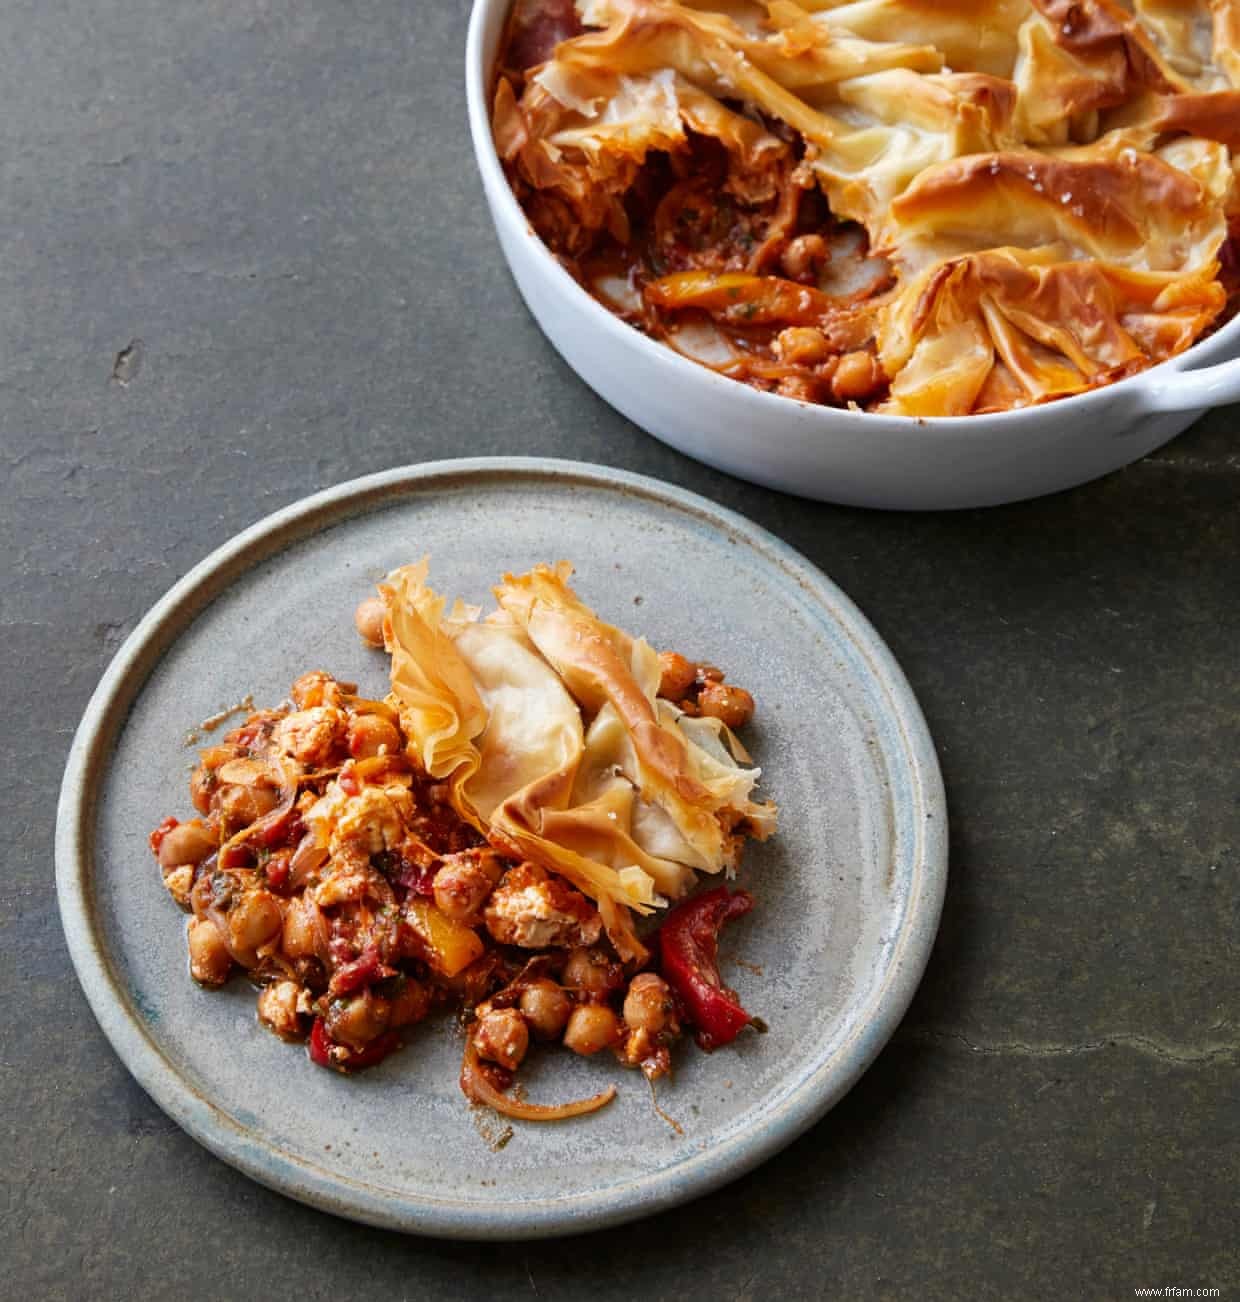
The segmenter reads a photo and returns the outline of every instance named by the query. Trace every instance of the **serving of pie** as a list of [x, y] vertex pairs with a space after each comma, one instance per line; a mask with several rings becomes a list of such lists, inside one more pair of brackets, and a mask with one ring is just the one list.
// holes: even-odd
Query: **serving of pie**
[[701, 363], [753, 386], [808, 402], [920, 417], [1009, 410], [1101, 387], [1181, 353], [1224, 321], [1236, 304], [1240, 183], [1240, 0], [640, 0], [516, 0], [495, 69], [492, 126], [507, 176], [535, 231], [587, 290], [631, 325]]
[[[595, 1110], [611, 1100], [615, 1087], [574, 1103], [541, 1106], [507, 1092], [533, 1040], [556, 1041], [584, 1057], [608, 1050], [653, 1081], [671, 1070], [671, 1049], [685, 1029], [712, 1050], [756, 1023], [721, 978], [715, 954], [720, 928], [752, 907], [751, 896], [722, 887], [691, 896], [700, 875], [731, 876], [747, 838], [766, 839], [775, 829], [776, 807], [752, 798], [759, 775], [732, 729], [749, 721], [754, 700], [715, 667], [664, 652], [600, 619], [571, 589], [567, 564], [503, 577], [490, 615], [434, 592], [424, 562], [395, 570], [357, 613], [362, 637], [389, 653], [391, 693], [375, 701], [321, 670], [302, 674], [284, 704], [252, 714], [200, 756], [189, 785], [197, 818], [163, 820], [149, 838], [168, 892], [190, 916], [187, 934], [191, 976], [214, 988], [242, 970], [258, 985], [259, 1020], [284, 1039], [307, 1042], [311, 1062], [349, 1074], [382, 1062], [434, 1008], [458, 1008], [467, 1026], [461, 1085], [468, 1098], [523, 1120], [557, 1120]], [[638, 935], [636, 918], [660, 916], [658, 935]]]

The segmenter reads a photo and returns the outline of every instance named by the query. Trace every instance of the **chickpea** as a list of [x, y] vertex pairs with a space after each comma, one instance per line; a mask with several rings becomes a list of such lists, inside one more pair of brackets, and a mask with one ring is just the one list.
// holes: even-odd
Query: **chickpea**
[[157, 858], [161, 868], [168, 869], [184, 865], [197, 865], [216, 849], [217, 839], [211, 829], [199, 819], [176, 826], [165, 834], [160, 844]]
[[303, 897], [291, 901], [285, 914], [283, 926], [282, 949], [287, 957], [293, 960], [317, 955], [319, 933], [315, 911], [316, 907], [310, 899]]
[[429, 1013], [432, 997], [429, 987], [413, 978], [407, 978], [392, 999], [389, 1026], [394, 1029], [421, 1021]]
[[839, 402], [858, 401], [872, 394], [882, 382], [883, 374], [875, 359], [868, 351], [861, 350], [847, 353], [840, 358], [831, 383], [834, 396]]
[[377, 714], [354, 715], [349, 722], [347, 732], [347, 742], [350, 755], [358, 759], [385, 754], [397, 754], [401, 748], [400, 731], [388, 720]]
[[277, 792], [272, 786], [256, 783], [251, 785], [228, 784], [218, 788], [213, 802], [227, 827], [234, 831], [247, 826], [275, 808], [279, 799]]
[[200, 764], [193, 771], [190, 778], [189, 786], [191, 801], [198, 812], [204, 814], [208, 813], [211, 807], [212, 796], [216, 786], [216, 778], [213, 770], [204, 764]]
[[295, 981], [283, 980], [266, 987], [259, 994], [257, 1004], [259, 1019], [276, 1034], [285, 1039], [295, 1040], [303, 1038], [304, 1032], [298, 1009], [301, 988]]
[[541, 978], [530, 983], [521, 993], [519, 1008], [536, 1038], [548, 1040], [556, 1038], [563, 1032], [572, 1009], [572, 1003], [567, 993], [557, 984], [548, 978]]
[[227, 944], [217, 928], [208, 918], [194, 918], [189, 921], [187, 932], [191, 976], [202, 985], [213, 987], [222, 986], [227, 979], [232, 965], [232, 960]]
[[369, 597], [360, 602], [355, 611], [355, 625], [362, 640], [372, 647], [379, 648], [384, 647], [384, 623], [386, 611], [384, 602], [379, 597]]
[[186, 911], [190, 910], [190, 895], [194, 880], [194, 868], [190, 865], [182, 865], [163, 872], [164, 883], [170, 894], [179, 907]]
[[601, 950], [581, 947], [572, 950], [563, 970], [563, 985], [584, 994], [598, 996], [604, 995], [619, 985], [619, 974], [617, 968]]
[[435, 877], [433, 885], [435, 904], [440, 911], [455, 921], [465, 921], [473, 919], [494, 890], [501, 870], [492, 855], [447, 857]]
[[695, 684], [697, 666], [676, 652], [660, 652], [658, 657], [661, 674], [658, 695], [668, 700], [679, 701], [686, 697]]
[[616, 1042], [621, 1034], [619, 1022], [612, 1010], [606, 1004], [583, 1004], [575, 1007], [570, 1015], [563, 1039], [564, 1046], [585, 1057], [594, 1054]]
[[529, 1044], [529, 1032], [523, 1017], [516, 1009], [506, 1008], [502, 1009], [489, 1009], [480, 1013], [473, 1031], [473, 1041], [479, 1055], [511, 1071], [516, 1070], [526, 1055]]
[[283, 915], [277, 898], [266, 890], [256, 889], [245, 893], [228, 913], [228, 923], [231, 943], [234, 950], [250, 955], [280, 932], [283, 924]]
[[821, 330], [813, 327], [789, 327], [780, 332], [773, 344], [774, 353], [781, 361], [795, 365], [815, 365], [826, 361], [833, 353], [826, 337]]
[[804, 234], [796, 237], [789, 242], [781, 257], [781, 267], [788, 278], [805, 284], [816, 283], [822, 269], [830, 259], [830, 250], [824, 238], [817, 234]]
[[630, 984], [623, 1006], [623, 1019], [630, 1028], [655, 1034], [666, 1027], [674, 1007], [670, 989], [665, 981], [656, 974], [647, 972], [636, 975]]
[[754, 699], [745, 689], [723, 683], [711, 682], [703, 686], [698, 699], [699, 710], [702, 715], [718, 718], [730, 728], [735, 729], [742, 727], [750, 720], [754, 711]]
[[326, 1027], [329, 1037], [354, 1049], [361, 1049], [388, 1028], [391, 1015], [390, 1002], [368, 989], [350, 998], [332, 1001], [326, 1019]]

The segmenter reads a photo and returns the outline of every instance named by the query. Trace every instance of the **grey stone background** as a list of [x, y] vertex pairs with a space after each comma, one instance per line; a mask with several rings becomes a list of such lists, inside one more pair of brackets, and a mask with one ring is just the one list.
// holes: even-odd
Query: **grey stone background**
[[[1121, 1298], [1148, 1284], [1240, 1288], [1235, 1202], [1240, 1174], [1236, 758], [1240, 750], [1237, 409], [1216, 412], [1172, 446], [1103, 482], [1052, 499], [988, 512], [933, 516], [871, 514], [799, 502], [711, 473], [647, 438], [599, 402], [561, 364], [522, 309], [487, 223], [466, 137], [461, 76], [466, 0], [9, 0], [1, 9], [0, 238], [0, 671], [5, 690], [0, 819], [7, 840], [0, 883], [0, 1088], [4, 1138], [0, 1295], [16, 1298], [726, 1298]], [[108, 659], [145, 609], [195, 562], [242, 527], [312, 490], [392, 464], [467, 453], [556, 454], [622, 466], [689, 486], [749, 515], [813, 558], [865, 608], [906, 668], [940, 747], [953, 815], [952, 872], [942, 932], [926, 979], [902, 1030], [849, 1098], [803, 1139], [748, 1178], [674, 1216], [585, 1239], [517, 1247], [414, 1241], [336, 1221], [255, 1186], [190, 1142], [131, 1081], [94, 1025], [66, 957], [52, 887], [52, 827], [59, 774], [79, 714]]]

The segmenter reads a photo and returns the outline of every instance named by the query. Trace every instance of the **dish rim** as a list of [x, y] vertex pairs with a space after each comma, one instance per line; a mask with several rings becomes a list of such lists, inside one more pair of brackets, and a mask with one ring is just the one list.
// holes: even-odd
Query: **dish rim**
[[[264, 1185], [321, 1209], [380, 1227], [457, 1239], [526, 1239], [578, 1233], [613, 1226], [697, 1198], [748, 1172], [803, 1133], [851, 1089], [895, 1031], [920, 982], [937, 934], [947, 874], [947, 811], [940, 767], [923, 713], [895, 657], [851, 600], [811, 562], [760, 526], [696, 494], [652, 478], [589, 463], [547, 458], [478, 457], [418, 463], [360, 477], [302, 498], [241, 531], [198, 563], [145, 614], [111, 660], [85, 710], [68, 756], [57, 808], [55, 867], [60, 914], [72, 962], [96, 1020], [129, 1072], [164, 1111], [204, 1147]], [[576, 483], [595, 490], [620, 491], [690, 515], [746, 542], [800, 585], [864, 655], [896, 725], [917, 808], [906, 916], [882, 977], [848, 1037], [830, 1057], [822, 1059], [758, 1127], [748, 1126], [709, 1151], [696, 1153], [674, 1167], [573, 1197], [571, 1207], [558, 1199], [499, 1209], [425, 1195], [391, 1197], [373, 1185], [326, 1171], [251, 1135], [170, 1063], [129, 1002], [122, 978], [113, 971], [90, 898], [99, 781], [132, 705], [160, 660], [200, 613], [251, 569], [324, 529], [376, 510], [435, 483], [474, 475]]]
[[[1240, 313], [1178, 354], [1123, 379], [1050, 401], [995, 412], [928, 416], [863, 411], [808, 403], [757, 389], [726, 376], [637, 331], [608, 310], [568, 272], [534, 230], [508, 182], [496, 150], [490, 120], [488, 85], [491, 71], [485, 59], [486, 25], [498, 10], [505, 16], [515, 0], [473, 0], [466, 43], [466, 87], [467, 109], [476, 160], [497, 226], [502, 219], [516, 235], [523, 235], [533, 244], [539, 272], [561, 293], [573, 298], [618, 347], [633, 348], [654, 363], [665, 362], [671, 366], [673, 377], [688, 383], [693, 374], [709, 386], [723, 384], [749, 395], [736, 401], [753, 401], [769, 414], [798, 412], [802, 417], [831, 429], [874, 430], [876, 420], [902, 431], [963, 433], [973, 427], [993, 439], [992, 421], [1001, 420], [1008, 429], [1044, 420], [1046, 410], [1063, 408], [1075, 414], [1094, 406], [1135, 400], [1134, 416], [1163, 410], [1152, 400], [1159, 382], [1172, 385], [1205, 368], [1240, 361]], [[1176, 401], [1173, 410], [1199, 410], [1192, 402]], [[1217, 404], [1207, 402], [1202, 412]]]

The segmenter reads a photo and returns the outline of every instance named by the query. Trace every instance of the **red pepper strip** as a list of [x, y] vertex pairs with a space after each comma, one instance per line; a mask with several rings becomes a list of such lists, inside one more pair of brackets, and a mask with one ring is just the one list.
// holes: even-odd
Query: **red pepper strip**
[[731, 1042], [752, 1019], [742, 1006], [736, 993], [723, 984], [718, 967], [718, 936], [725, 923], [750, 911], [754, 898], [742, 890], [730, 895], [726, 887], [720, 887], [682, 903], [670, 912], [659, 933], [662, 975], [681, 998], [689, 1021], [697, 1028], [696, 1041], [706, 1051]]
[[245, 844], [225, 845], [218, 853], [218, 866], [222, 869], [248, 868], [254, 864], [254, 856], [252, 850]]
[[300, 814], [294, 805], [268, 817], [271, 821], [256, 823], [255, 837], [265, 848], [273, 848], [284, 843], [298, 838], [302, 831]]
[[291, 853], [286, 850], [276, 853], [264, 866], [264, 874], [271, 889], [277, 892], [282, 892], [287, 886], [289, 880]]
[[162, 821], [150, 834], [148, 839], [151, 850], [157, 857], [161, 844], [168, 833], [179, 825], [179, 821], [175, 817], [169, 816]]
[[373, 945], [366, 948], [358, 958], [340, 967], [333, 976], [330, 983], [328, 993], [331, 998], [350, 994], [377, 981], [396, 974], [395, 970], [385, 966], [381, 961], [378, 947]]
[[348, 1056], [343, 1065], [344, 1070], [350, 1072], [361, 1070], [376, 1065], [402, 1046], [397, 1032], [388, 1031], [376, 1036], [363, 1050], [348, 1050]]
[[[316, 1018], [310, 1035], [308, 1050], [311, 1061], [320, 1066], [346, 1073], [357, 1071], [376, 1065], [401, 1046], [397, 1032], [386, 1032], [376, 1037], [363, 1050], [353, 1050], [335, 1043], [328, 1035], [322, 1018]], [[333, 1056], [332, 1050], [337, 1050], [337, 1056]]]
[[580, 34], [584, 30], [571, 0], [516, 0], [509, 19], [510, 36], [506, 53], [508, 64], [518, 71], [525, 72], [550, 59], [558, 43]]
[[425, 897], [433, 897], [434, 892], [433, 883], [439, 867], [438, 861], [428, 866], [415, 863], [402, 859], [401, 869], [395, 879], [396, 883], [415, 895]]
[[333, 1064], [329, 1053], [332, 1043], [327, 1035], [323, 1018], [316, 1018], [310, 1034], [308, 1050], [311, 1061], [321, 1067], [332, 1068]]

